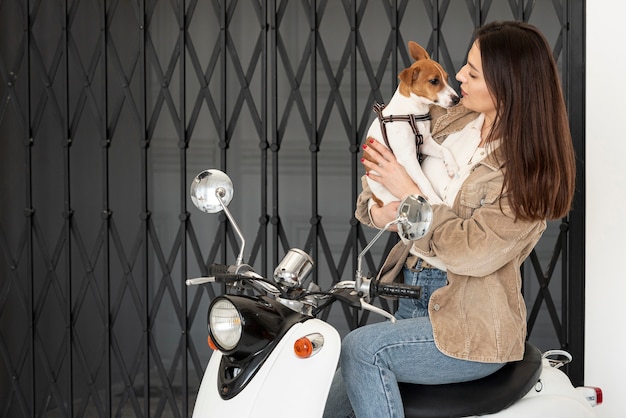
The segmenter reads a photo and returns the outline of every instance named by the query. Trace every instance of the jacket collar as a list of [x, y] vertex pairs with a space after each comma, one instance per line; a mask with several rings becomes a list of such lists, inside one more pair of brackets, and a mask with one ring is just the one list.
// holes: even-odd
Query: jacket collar
[[[451, 134], [459, 131], [465, 127], [470, 122], [478, 117], [479, 113], [470, 110], [464, 107], [462, 103], [450, 108], [445, 108], [435, 105], [431, 105], [429, 112], [432, 118], [432, 123], [431, 130], [433, 138], [440, 144], [446, 137]], [[505, 159], [500, 146], [479, 163], [487, 167], [494, 171], [501, 169], [505, 164]]]
[[495, 171], [502, 169], [505, 165], [505, 160], [504, 155], [500, 146], [498, 146], [494, 151], [490, 153], [479, 163], [486, 166], [492, 170]]
[[431, 127], [432, 136], [439, 144], [449, 135], [462, 129], [470, 122], [478, 116], [478, 112], [470, 111], [461, 104], [460, 104], [451, 108], [443, 108], [439, 106], [433, 105], [430, 108], [430, 113], [432, 118]]

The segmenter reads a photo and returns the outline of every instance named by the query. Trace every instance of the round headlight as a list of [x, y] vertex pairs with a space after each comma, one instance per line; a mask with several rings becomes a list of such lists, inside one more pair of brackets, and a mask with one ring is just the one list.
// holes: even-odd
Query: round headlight
[[242, 322], [238, 311], [234, 304], [227, 299], [217, 299], [212, 306], [209, 315], [209, 325], [210, 331], [215, 343], [223, 350], [231, 350], [236, 347], [240, 340], [242, 333]]

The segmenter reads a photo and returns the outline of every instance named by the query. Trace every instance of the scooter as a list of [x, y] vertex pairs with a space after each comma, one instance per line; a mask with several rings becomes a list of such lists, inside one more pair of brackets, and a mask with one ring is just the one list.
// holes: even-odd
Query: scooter
[[[341, 340], [337, 329], [317, 317], [335, 301], [381, 315], [393, 323], [397, 319], [391, 314], [371, 303], [377, 296], [417, 298], [421, 296], [421, 288], [400, 283], [382, 283], [361, 273], [362, 258], [381, 235], [394, 225], [403, 241], [416, 240], [423, 236], [432, 220], [432, 210], [427, 201], [417, 196], [410, 196], [400, 204], [396, 219], [379, 231], [358, 256], [355, 280], [339, 282], [324, 292], [315, 284], [306, 280], [313, 267], [313, 261], [307, 253], [295, 248], [288, 251], [274, 271], [272, 279], [264, 278], [243, 262], [245, 239], [227, 207], [234, 195], [231, 179], [219, 170], [211, 169], [199, 173], [191, 183], [191, 200], [202, 212], [213, 213], [223, 211], [231, 223], [241, 243], [236, 263], [232, 265], [212, 265], [208, 276], [186, 280], [188, 286], [210, 283], [223, 283], [227, 292], [211, 301], [208, 312], [208, 343], [213, 351], [199, 389], [193, 413], [193, 418], [234, 417], [283, 417], [320, 418], [322, 414], [340, 354]], [[553, 350], [542, 354], [528, 342], [523, 360], [507, 364], [496, 373], [476, 381], [436, 386], [400, 384], [406, 417], [467, 417], [489, 415], [495, 418], [507, 417], [516, 418], [526, 417], [583, 418], [596, 416], [593, 407], [602, 403], [602, 389], [593, 387], [573, 387], [569, 379], [559, 368], [571, 360], [571, 354], [561, 350]]]

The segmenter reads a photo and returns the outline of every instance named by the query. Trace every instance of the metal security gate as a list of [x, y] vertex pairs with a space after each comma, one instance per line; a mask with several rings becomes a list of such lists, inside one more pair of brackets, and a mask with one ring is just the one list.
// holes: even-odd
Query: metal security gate
[[[210, 353], [206, 345], [206, 308], [220, 287], [185, 288], [184, 279], [206, 273], [210, 262], [233, 260], [239, 245], [224, 215], [204, 215], [193, 208], [188, 197], [189, 181], [201, 170], [213, 167], [227, 171], [236, 185], [231, 209], [247, 238], [246, 261], [266, 275], [291, 246], [308, 250], [316, 260], [315, 279], [323, 286], [352, 276], [357, 255], [371, 236], [352, 216], [360, 187], [360, 145], [372, 117], [371, 104], [390, 98], [396, 86], [396, 74], [410, 61], [405, 47], [408, 39], [420, 42], [452, 75], [464, 62], [473, 29], [488, 20], [509, 19], [529, 21], [542, 29], [554, 47], [562, 73], [580, 167], [575, 208], [568, 220], [552, 223], [524, 270], [531, 339], [543, 349], [565, 347], [576, 359], [568, 371], [576, 384], [582, 382], [584, 327], [584, 190], [583, 81], [584, 1], [394, 0], [229, 0], [0, 0], [0, 417], [185, 417], [191, 414], [195, 394]], [[344, 333], [371, 318], [336, 305], [327, 317]], [[374, 249], [366, 264], [376, 269], [389, 242]]]

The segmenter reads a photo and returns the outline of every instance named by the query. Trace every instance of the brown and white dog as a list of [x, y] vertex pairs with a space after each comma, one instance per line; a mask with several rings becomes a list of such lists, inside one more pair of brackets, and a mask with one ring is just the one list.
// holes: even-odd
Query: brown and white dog
[[[382, 116], [399, 115], [427, 115], [431, 104], [447, 107], [451, 107], [459, 102], [459, 96], [448, 83], [448, 75], [439, 63], [431, 59], [425, 49], [411, 40], [408, 44], [410, 54], [415, 62], [399, 74], [399, 85], [391, 100], [382, 111]], [[431, 203], [442, 203], [440, 199], [423, 173], [418, 160], [416, 145], [416, 136], [410, 123], [400, 120], [382, 124], [378, 119], [373, 122], [366, 135], [384, 144], [382, 129], [386, 129], [389, 145], [398, 162], [404, 166], [408, 173]], [[430, 120], [415, 122], [424, 141], [419, 150], [421, 154], [441, 158], [446, 166], [448, 175], [452, 177], [458, 174], [458, 166], [449, 150], [435, 141], [430, 134]], [[368, 178], [368, 183], [374, 195], [374, 200], [381, 206], [399, 199], [386, 190], [382, 185]], [[367, 159], [367, 153], [363, 156]]]

